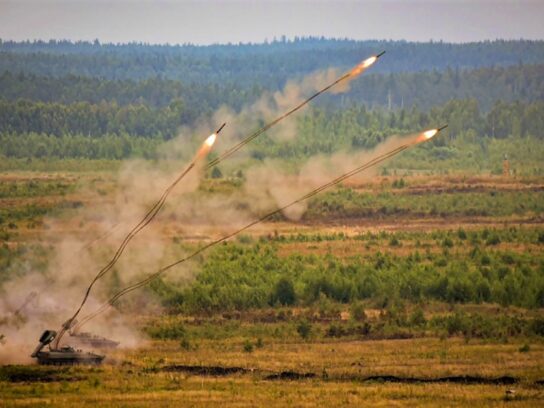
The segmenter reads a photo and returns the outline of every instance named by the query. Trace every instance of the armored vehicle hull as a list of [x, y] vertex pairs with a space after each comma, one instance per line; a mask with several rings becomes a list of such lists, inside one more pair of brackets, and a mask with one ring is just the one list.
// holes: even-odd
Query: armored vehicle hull
[[101, 363], [105, 356], [73, 349], [70, 347], [63, 347], [57, 350], [41, 351], [35, 354], [39, 364], [46, 365], [73, 365], [80, 364], [97, 365]]
[[49, 347], [49, 351], [42, 351], [46, 345], [50, 345], [55, 338], [57, 334], [55, 331], [51, 330], [44, 331], [39, 340], [39, 344], [31, 355], [31, 357], [36, 358], [39, 364], [46, 365], [64, 365], [87, 364], [97, 365], [101, 363], [105, 356], [99, 355], [89, 352], [84, 352], [80, 350], [77, 350], [69, 346], [58, 348], [53, 348]]

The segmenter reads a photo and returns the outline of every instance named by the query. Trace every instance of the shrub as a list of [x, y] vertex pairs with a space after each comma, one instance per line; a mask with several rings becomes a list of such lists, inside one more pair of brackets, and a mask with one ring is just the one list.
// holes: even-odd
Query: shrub
[[244, 343], [243, 347], [243, 351], [247, 353], [249, 353], [253, 352], [254, 348], [253, 344], [248, 340], [247, 339]]
[[188, 338], [184, 336], [180, 342], [180, 347], [185, 350], [191, 350], [192, 348], [191, 344]]
[[343, 327], [342, 325], [338, 324], [331, 324], [327, 330], [326, 335], [326, 336], [331, 337], [341, 337], [347, 334], [347, 332]]
[[264, 347], [264, 343], [262, 338], [260, 337], [259, 337], [256, 342], [255, 346], [258, 348], [262, 348]]
[[367, 316], [366, 316], [364, 308], [361, 302], [355, 302], [351, 305], [350, 312], [351, 318], [356, 321], [365, 321]]
[[395, 236], [391, 238], [389, 242], [389, 246], [393, 247], [397, 247], [401, 246], [401, 244], [399, 240]]
[[540, 336], [544, 336], [544, 318], [534, 318], [530, 325], [530, 329], [531, 333]]
[[394, 188], [398, 188], [399, 189], [404, 188], [406, 184], [404, 179], [402, 178], [399, 180], [394, 180], [392, 184], [393, 189]]
[[237, 241], [242, 244], [251, 244], [253, 241], [253, 239], [251, 235], [244, 234], [237, 236]]
[[502, 261], [506, 264], [511, 265], [515, 264], [515, 260], [512, 254], [508, 253], [506, 253], [502, 255]]
[[424, 316], [424, 313], [421, 307], [417, 308], [417, 310], [416, 308], [410, 317], [410, 324], [414, 326], [421, 327], [425, 325], [427, 321], [426, 320]]
[[530, 346], [527, 344], [525, 344], [519, 348], [518, 351], [524, 353], [529, 352], [530, 350]]
[[450, 302], [468, 302], [475, 298], [473, 284], [469, 281], [456, 280], [448, 284], [446, 299]]
[[480, 260], [480, 264], [486, 266], [491, 264], [491, 259], [487, 254], [483, 254]]
[[493, 245], [498, 245], [501, 241], [499, 237], [496, 233], [492, 233], [494, 234], [489, 235], [486, 240], [486, 245], [490, 246]]
[[445, 322], [445, 326], [447, 331], [450, 336], [457, 334], [464, 334], [468, 332], [470, 327], [470, 323], [468, 317], [464, 313], [456, 312], [455, 314], [446, 317]]
[[537, 291], [535, 298], [535, 306], [540, 308], [544, 308], [544, 286]]
[[442, 246], [446, 248], [451, 248], [455, 245], [454, 244], [451, 238], [447, 237], [442, 241]]
[[294, 305], [296, 302], [296, 294], [292, 282], [287, 278], [281, 278], [276, 284], [274, 289], [273, 296], [273, 303], [278, 302], [283, 305]]
[[173, 340], [182, 339], [186, 338], [187, 334], [186, 330], [184, 326], [180, 324], [171, 324], [157, 327], [147, 327], [146, 330], [150, 337], [157, 339], [166, 340]]
[[296, 329], [301, 338], [305, 340], [309, 338], [311, 333], [312, 327], [312, 325], [306, 320], [302, 320], [304, 321], [299, 322]]

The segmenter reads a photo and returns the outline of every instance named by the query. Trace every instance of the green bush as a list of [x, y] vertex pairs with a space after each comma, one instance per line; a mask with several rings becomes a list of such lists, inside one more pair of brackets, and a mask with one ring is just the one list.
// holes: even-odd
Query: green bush
[[486, 240], [486, 245], [490, 246], [495, 245], [497, 245], [502, 242], [501, 241], [499, 237], [496, 233], [492, 233], [494, 234], [489, 235]]
[[389, 246], [394, 247], [398, 247], [402, 245], [396, 236], [394, 236], [390, 239], [389, 244]]
[[273, 304], [278, 302], [282, 305], [295, 305], [297, 298], [294, 287], [292, 283], [289, 279], [284, 277], [279, 280], [275, 285], [272, 297], [273, 301], [272, 302]]
[[367, 317], [362, 303], [357, 301], [356, 301], [351, 304], [350, 309], [350, 316], [353, 320], [361, 322], [361, 321], [365, 321]]
[[247, 353], [252, 353], [254, 350], [254, 345], [250, 342], [252, 341], [246, 340], [244, 343], [243, 347], [243, 351]]
[[530, 346], [527, 344], [525, 344], [519, 348], [518, 351], [522, 353], [525, 353], [530, 351]]
[[409, 321], [411, 326], [419, 327], [423, 327], [426, 325], [427, 321], [425, 318], [423, 310], [420, 306], [413, 311], [413, 312], [410, 317]]
[[178, 323], [174, 324], [167, 324], [159, 326], [150, 326], [146, 327], [146, 331], [150, 337], [155, 339], [168, 340], [176, 340], [185, 339], [187, 336], [187, 332], [184, 326]]
[[454, 245], [453, 240], [451, 238], [447, 237], [442, 241], [442, 246], [446, 248], [452, 248]]
[[187, 336], [185, 336], [181, 339], [180, 343], [180, 347], [183, 349], [188, 351], [193, 349], [193, 348]]
[[530, 325], [530, 333], [539, 336], [543, 336], [544, 338], [544, 318], [537, 318], [533, 319]]
[[262, 348], [264, 347], [264, 343], [262, 338], [260, 337], [259, 337], [256, 342], [255, 345], [258, 348]]
[[312, 325], [307, 320], [303, 320], [298, 323], [296, 328], [297, 332], [301, 338], [305, 340], [309, 338], [311, 334], [312, 329]]

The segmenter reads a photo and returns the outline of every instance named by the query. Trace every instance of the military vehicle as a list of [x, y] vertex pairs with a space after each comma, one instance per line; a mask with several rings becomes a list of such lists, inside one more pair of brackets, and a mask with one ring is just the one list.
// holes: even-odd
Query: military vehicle
[[31, 355], [32, 358], [37, 358], [39, 364], [48, 365], [64, 365], [87, 364], [92, 364], [97, 365], [101, 363], [105, 356], [100, 355], [75, 349], [69, 346], [64, 346], [57, 349], [52, 349], [49, 346], [49, 351], [42, 351], [43, 348], [51, 343], [55, 338], [57, 334], [55, 331], [49, 330], [45, 330], [39, 340], [39, 344]]
[[112, 340], [86, 332], [77, 333], [75, 332], [70, 332], [70, 336], [75, 338], [79, 343], [95, 348], [102, 349], [112, 349], [117, 347], [120, 343], [116, 341]]

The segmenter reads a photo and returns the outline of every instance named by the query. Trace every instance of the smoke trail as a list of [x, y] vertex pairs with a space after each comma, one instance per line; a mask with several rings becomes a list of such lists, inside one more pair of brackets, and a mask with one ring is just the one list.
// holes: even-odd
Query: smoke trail
[[419, 133], [414, 139], [397, 147], [390, 151], [380, 155], [360, 166], [339, 176], [327, 183], [322, 185], [299, 198], [279, 208], [270, 212], [235, 231], [209, 243], [191, 254], [160, 269], [147, 278], [120, 291], [111, 298], [96, 311], [84, 317], [76, 326], [76, 330], [83, 326], [83, 325], [109, 308], [122, 296], [139, 288], [147, 284], [172, 268], [193, 258], [208, 249], [229, 239], [279, 213], [306, 200], [335, 185], [398, 154], [412, 146], [428, 140], [439, 132], [442, 128]]
[[144, 216], [141, 220], [126, 236], [112, 258], [107, 265], [103, 267], [93, 279], [87, 289], [80, 305], [73, 315], [64, 323], [54, 343], [56, 348], [65, 332], [69, 329], [85, 304], [95, 283], [106, 273], [113, 267], [122, 254], [129, 242], [143, 229], [152, 221], [164, 205], [167, 198], [170, 193], [174, 188], [195, 166], [198, 160], [202, 158], [209, 152], [215, 141], [218, 133], [222, 130], [225, 125], [224, 123], [217, 131], [208, 137], [199, 150], [192, 161], [187, 167], [170, 185], [164, 192], [160, 198]]
[[89, 242], [83, 246], [80, 250], [81, 251], [88, 249], [97, 243], [104, 239], [108, 237], [119, 227], [121, 223], [116, 223], [110, 228], [102, 234], [97, 237]]

